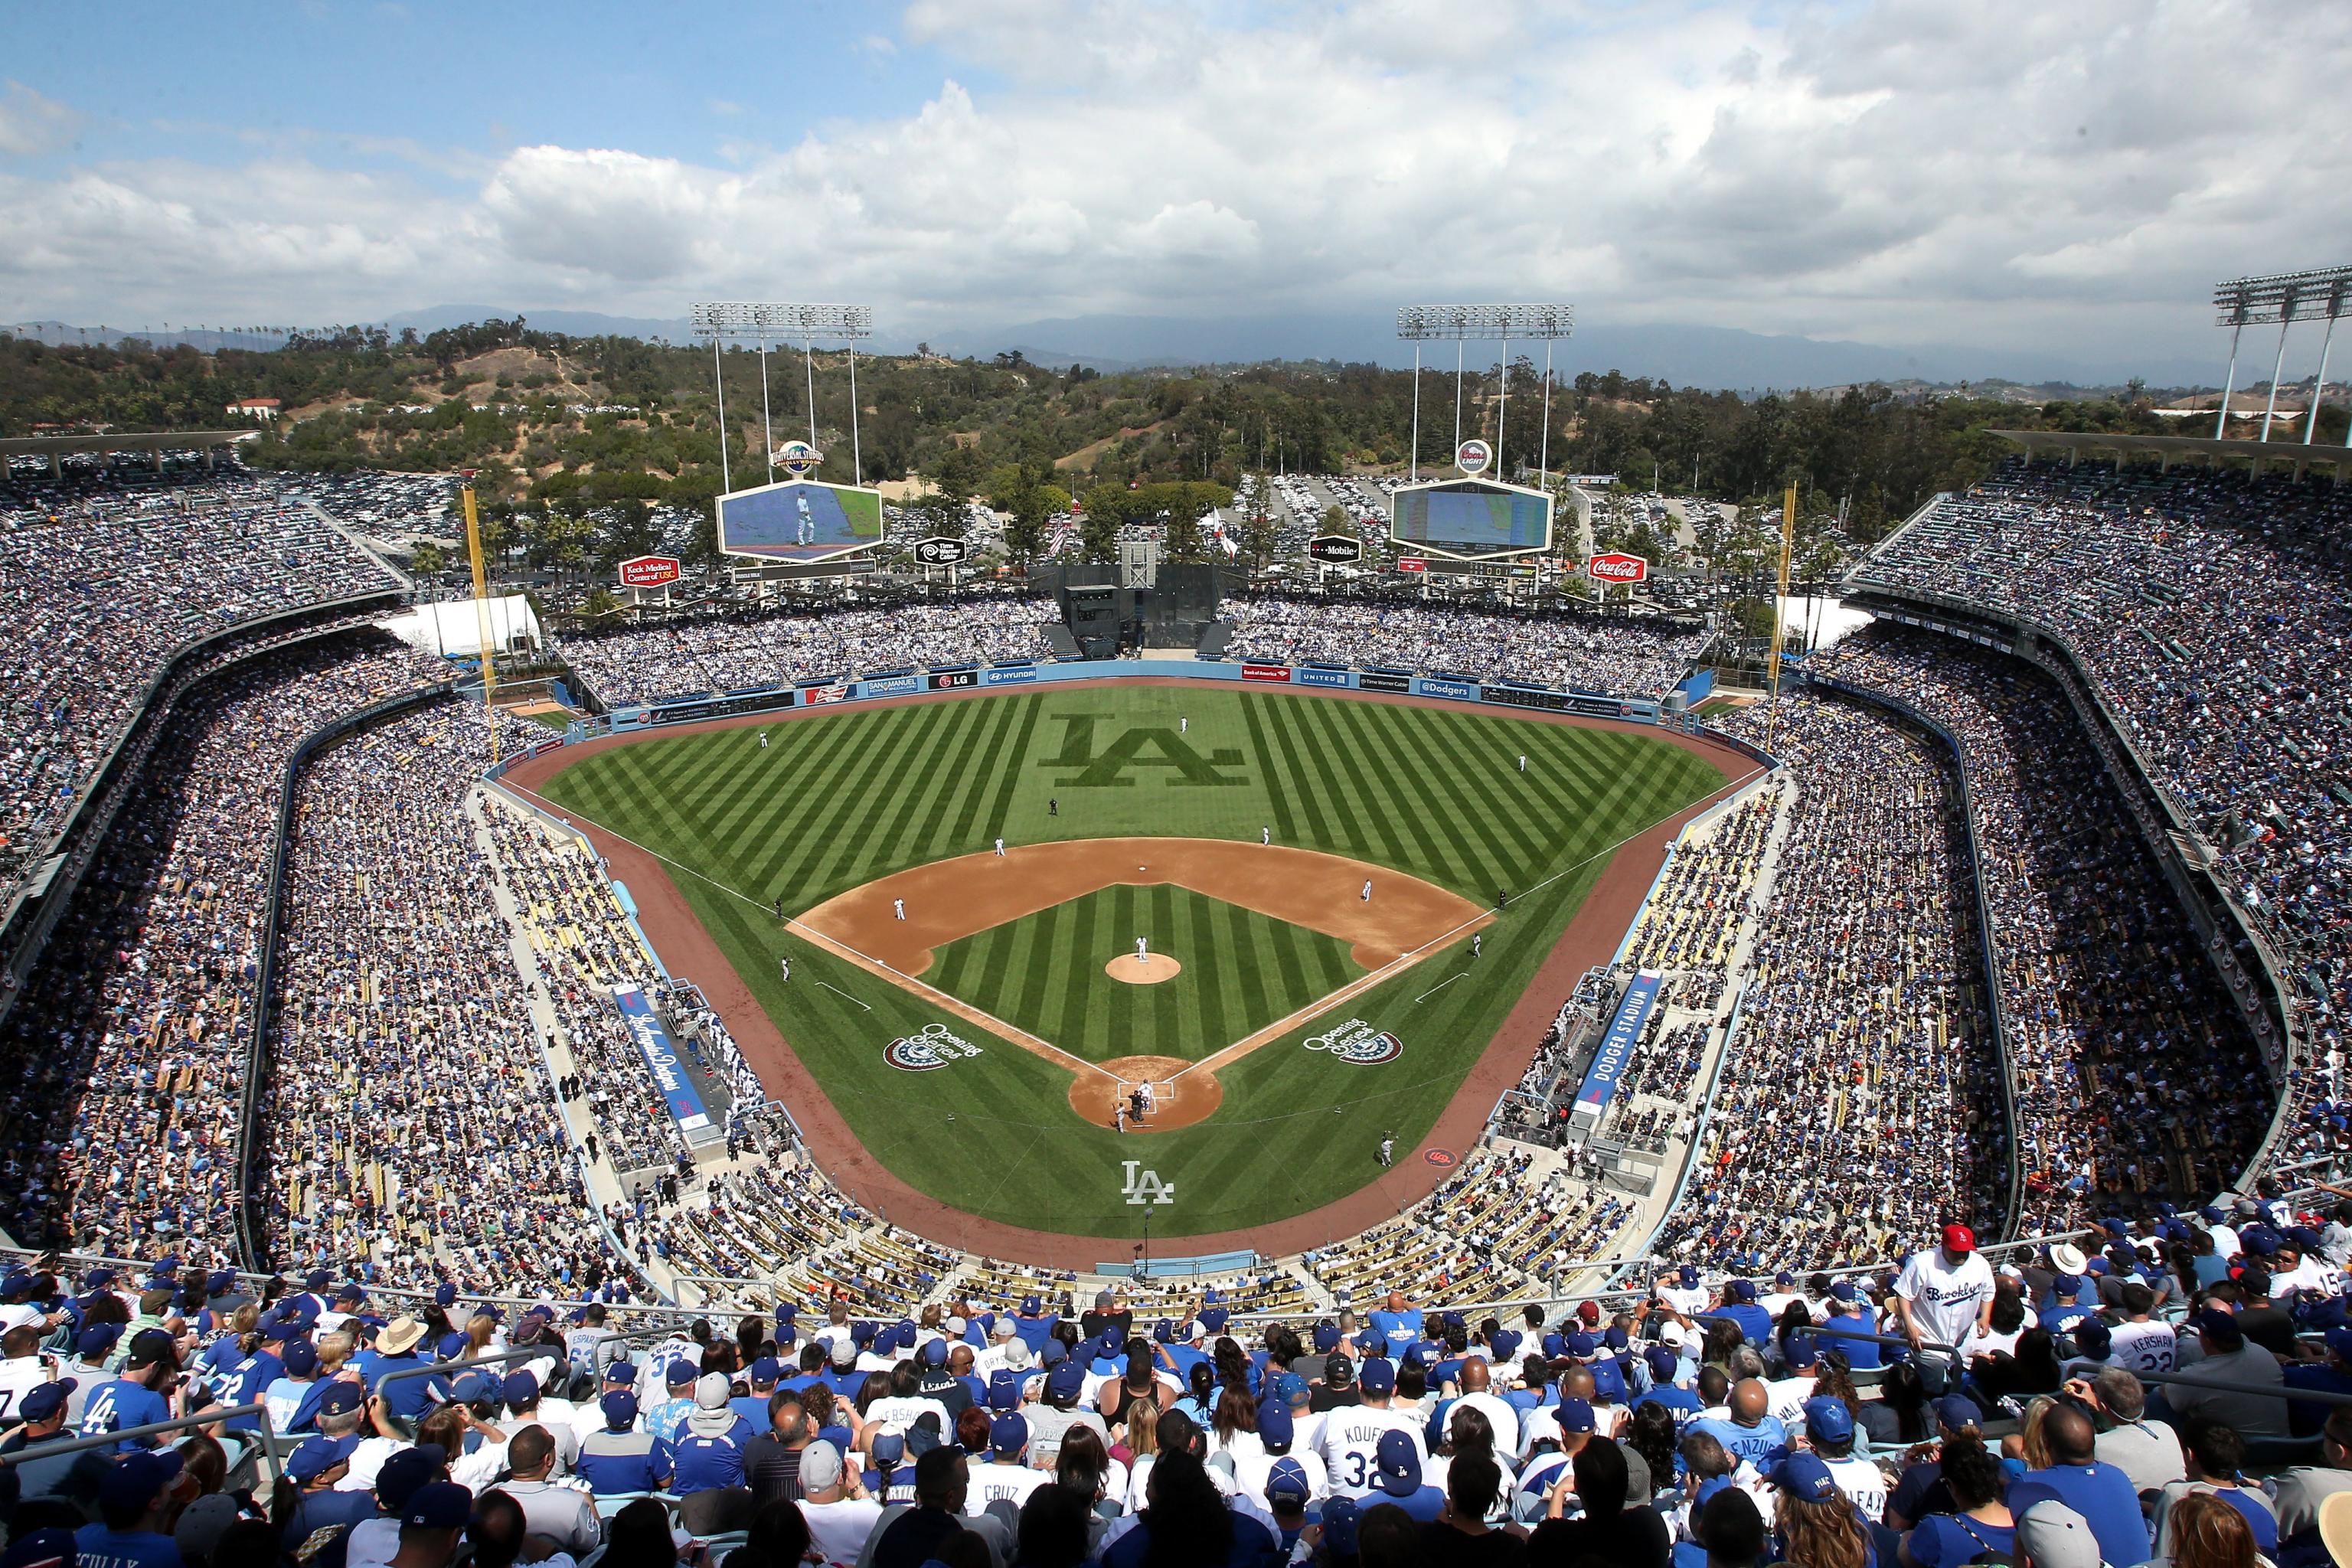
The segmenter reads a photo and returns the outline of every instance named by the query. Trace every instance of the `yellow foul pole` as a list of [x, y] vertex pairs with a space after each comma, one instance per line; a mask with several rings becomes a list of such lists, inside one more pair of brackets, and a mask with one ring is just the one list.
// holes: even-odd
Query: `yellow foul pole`
[[1770, 752], [1777, 716], [1780, 663], [1785, 630], [1784, 607], [1787, 600], [1793, 535], [1793, 521], [1797, 502], [1797, 489], [1793, 483], [1788, 486], [1785, 493], [1772, 629], [1768, 657], [1768, 674], [1769, 699], [1765, 750]]
[[473, 581], [485, 703], [490, 722], [488, 727], [490, 761], [494, 767], [499, 761], [499, 746], [493, 698], [495, 693], [494, 645], [475, 493], [469, 481], [462, 489], [462, 500]]

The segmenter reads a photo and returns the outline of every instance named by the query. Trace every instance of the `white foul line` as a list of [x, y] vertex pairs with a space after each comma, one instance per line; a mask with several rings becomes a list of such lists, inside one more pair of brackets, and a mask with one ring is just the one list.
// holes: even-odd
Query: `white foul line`
[[1463, 978], [1465, 972], [1456, 973], [1413, 999], [1416, 1005], [1429, 995]]
[[871, 1007], [852, 994], [820, 979], [815, 983], [824, 988], [845, 997], [866, 1011], [871, 1012]]

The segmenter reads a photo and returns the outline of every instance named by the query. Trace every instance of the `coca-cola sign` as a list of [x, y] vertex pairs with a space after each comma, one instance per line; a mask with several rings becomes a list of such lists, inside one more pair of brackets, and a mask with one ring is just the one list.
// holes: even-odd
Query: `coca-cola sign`
[[656, 588], [677, 583], [681, 578], [681, 566], [678, 559], [664, 556], [649, 555], [628, 559], [619, 563], [619, 580], [622, 585], [635, 588]]
[[1591, 555], [1588, 563], [1588, 574], [1594, 582], [1611, 584], [1633, 584], [1645, 581], [1649, 572], [1649, 563], [1643, 558], [1622, 552], [1612, 552]]

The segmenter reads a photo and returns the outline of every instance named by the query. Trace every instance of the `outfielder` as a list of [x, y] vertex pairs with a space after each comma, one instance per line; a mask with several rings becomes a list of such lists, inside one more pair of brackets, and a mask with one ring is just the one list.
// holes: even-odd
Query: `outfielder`
[[763, 730], [759, 736], [759, 744], [761, 749], [767, 749], [769, 745], [769, 736]]
[[1262, 826], [1261, 846], [1270, 847], [1270, 826]]
[[779, 961], [780, 966], [780, 978], [782, 982], [788, 984], [791, 976], [791, 962], [788, 955], [780, 955]]
[[1392, 1133], [1385, 1133], [1379, 1143], [1378, 1162], [1383, 1167], [1391, 1167], [1393, 1163], [1393, 1151], [1395, 1140]]
[[994, 839], [994, 853], [999, 858], [1006, 856], [1005, 842], [1001, 837]]

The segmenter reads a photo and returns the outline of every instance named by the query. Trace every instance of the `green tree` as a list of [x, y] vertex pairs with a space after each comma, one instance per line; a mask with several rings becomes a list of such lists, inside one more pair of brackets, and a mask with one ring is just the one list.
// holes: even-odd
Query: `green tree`
[[445, 553], [438, 545], [427, 541], [419, 543], [412, 552], [410, 566], [413, 573], [418, 576], [435, 577], [447, 569], [447, 563]]
[[1024, 571], [1045, 542], [1050, 505], [1045, 487], [1032, 483], [1024, 485], [1009, 498], [1005, 509], [1011, 515], [1004, 530], [1005, 550]]

